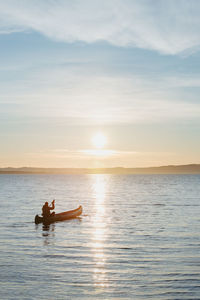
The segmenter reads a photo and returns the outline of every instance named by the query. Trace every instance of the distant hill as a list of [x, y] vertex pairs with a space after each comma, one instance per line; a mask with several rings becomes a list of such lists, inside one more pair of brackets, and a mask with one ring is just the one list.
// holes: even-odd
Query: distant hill
[[121, 167], [109, 168], [33, 168], [29, 167], [15, 168], [10, 167], [8, 168], [0, 168], [0, 174], [200, 174], [200, 164], [191, 164], [187, 165], [172, 165], [156, 167], [136, 168], [125, 168]]

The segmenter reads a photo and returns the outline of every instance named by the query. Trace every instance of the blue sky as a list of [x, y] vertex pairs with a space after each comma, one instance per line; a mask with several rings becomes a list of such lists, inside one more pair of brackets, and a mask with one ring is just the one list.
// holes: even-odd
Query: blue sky
[[[130, 1], [124, 0], [92, 1], [38, 1], [8, 1], [0, 1], [0, 127], [1, 145], [0, 166], [86, 167], [104, 167], [121, 166], [130, 167], [175, 164], [200, 163], [199, 156], [200, 103], [199, 99], [200, 77], [199, 58], [200, 36], [199, 38], [200, 22], [199, 17], [200, 5], [197, 1], [171, 1], [151, 0]], [[112, 150], [109, 156], [103, 149], [100, 156], [98, 151], [91, 156], [86, 150], [94, 148], [91, 142], [92, 137], [100, 130], [107, 138], [106, 150]]]

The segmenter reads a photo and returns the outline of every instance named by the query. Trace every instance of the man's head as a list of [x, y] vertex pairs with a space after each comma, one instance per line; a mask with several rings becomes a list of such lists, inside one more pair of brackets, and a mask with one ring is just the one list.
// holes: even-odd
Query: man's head
[[48, 206], [48, 202], [45, 202], [45, 205]]

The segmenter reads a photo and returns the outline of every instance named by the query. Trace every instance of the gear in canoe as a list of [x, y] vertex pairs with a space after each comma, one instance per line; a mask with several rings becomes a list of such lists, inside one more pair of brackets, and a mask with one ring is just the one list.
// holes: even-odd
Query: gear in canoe
[[35, 224], [43, 223], [45, 224], [49, 224], [60, 221], [64, 221], [66, 220], [75, 218], [81, 215], [82, 213], [82, 206], [80, 206], [76, 209], [59, 213], [56, 214], [55, 212], [51, 213], [50, 214], [50, 210], [53, 210], [55, 207], [55, 200], [52, 201], [52, 206], [49, 206], [47, 201], [42, 208], [42, 217], [38, 215], [35, 216]]

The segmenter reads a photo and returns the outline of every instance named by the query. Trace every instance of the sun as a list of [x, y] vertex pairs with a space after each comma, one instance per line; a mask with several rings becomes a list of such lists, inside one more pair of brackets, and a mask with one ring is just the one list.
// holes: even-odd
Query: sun
[[106, 137], [103, 133], [99, 132], [95, 134], [92, 139], [92, 143], [94, 147], [100, 149], [104, 147], [106, 143]]

